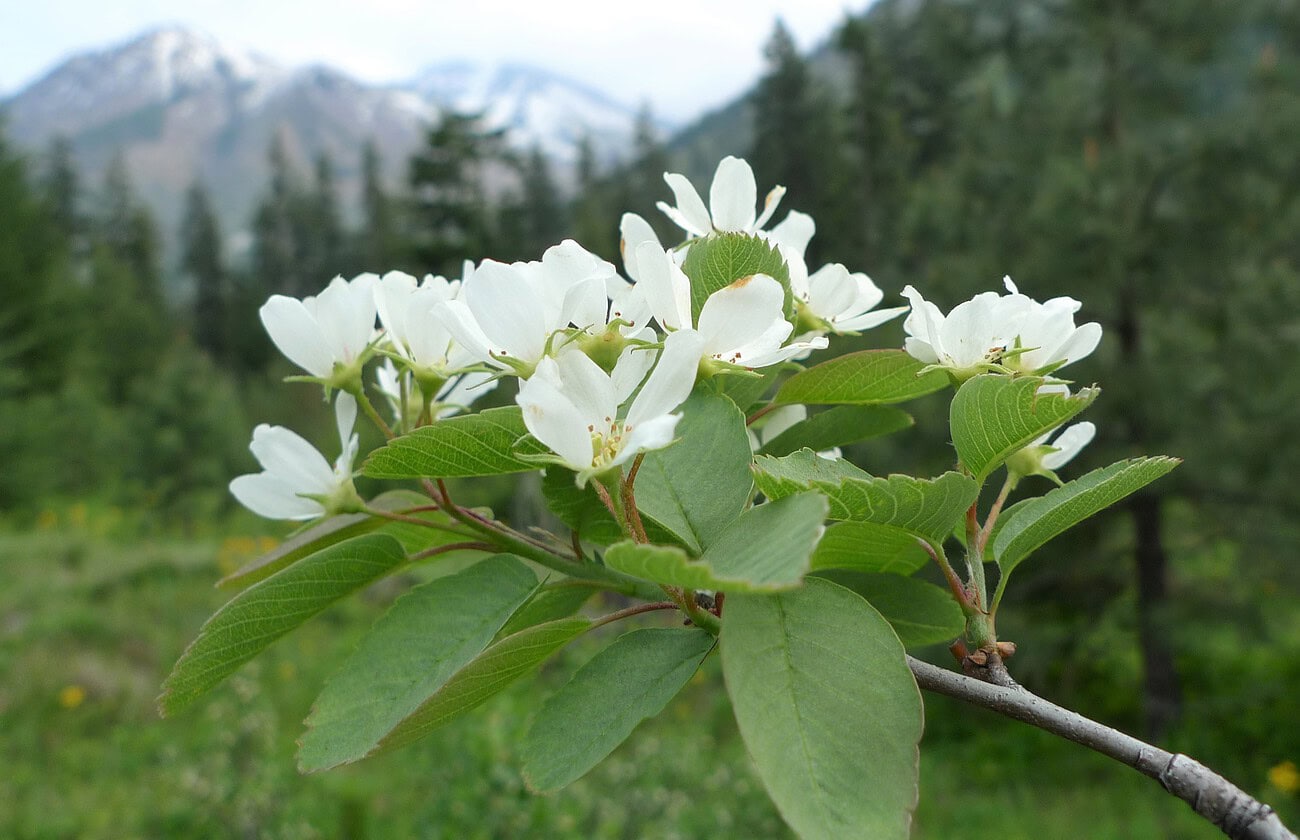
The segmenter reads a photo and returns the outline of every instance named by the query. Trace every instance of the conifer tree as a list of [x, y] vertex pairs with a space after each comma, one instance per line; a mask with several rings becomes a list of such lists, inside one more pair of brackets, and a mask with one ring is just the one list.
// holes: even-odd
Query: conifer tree
[[228, 354], [229, 298], [228, 278], [222, 252], [222, 241], [218, 222], [212, 207], [209, 195], [201, 181], [195, 180], [187, 192], [185, 215], [182, 228], [182, 262], [184, 270], [195, 286], [193, 313], [195, 343], [218, 362], [224, 361]]

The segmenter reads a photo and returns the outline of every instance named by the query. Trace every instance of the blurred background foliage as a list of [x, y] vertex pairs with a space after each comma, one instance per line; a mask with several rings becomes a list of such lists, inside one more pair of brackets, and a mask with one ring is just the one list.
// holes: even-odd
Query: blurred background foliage
[[[269, 294], [314, 294], [335, 274], [398, 269], [459, 275], [462, 258], [530, 259], [566, 235], [616, 260], [618, 214], [636, 210], [672, 237], [655, 210], [665, 168], [685, 172], [702, 187], [723, 154], [746, 155], [765, 186], [786, 184], [788, 207], [811, 213], [819, 226], [808, 259], [868, 271], [892, 299], [909, 282], [946, 308], [1011, 276], [1034, 298], [1071, 294], [1106, 328], [1102, 348], [1074, 374], [1106, 389], [1090, 414], [1101, 433], [1070, 474], [1136, 454], [1176, 454], [1187, 461], [1169, 480], [1059, 542], [1021, 572], [1002, 615], [1002, 634], [1021, 645], [1011, 669], [1029, 687], [1082, 712], [1196, 756], [1300, 820], [1300, 590], [1295, 573], [1300, 531], [1300, 163], [1300, 6], [1292, 0], [1169, 3], [1137, 0], [878, 0], [864, 16], [847, 19], [814, 67], [779, 24], [764, 49], [769, 68], [747, 97], [663, 141], [647, 111], [627, 166], [602, 171], [588, 149], [572, 192], [557, 185], [541, 152], [511, 150], [472, 115], [450, 115], [431, 130], [402, 190], [383, 184], [375, 148], [359, 149], [366, 177], [359, 225], [345, 225], [327, 157], [297, 173], [279, 143], [267, 151], [273, 174], [253, 219], [250, 259], [231, 262], [204, 183], [194, 181], [182, 220], [151, 219], [119, 165], [99, 183], [83, 183], [65, 142], [28, 156], [0, 138], [0, 564], [0, 723], [7, 758], [0, 789], [0, 832], [15, 837], [232, 836], [627, 837], [784, 836], [747, 763], [712, 663], [691, 690], [591, 776], [555, 798], [531, 798], [521, 786], [511, 752], [539, 692], [527, 685], [409, 751], [321, 777], [296, 776], [292, 741], [323, 678], [404, 582], [388, 582], [287, 639], [186, 718], [158, 723], [151, 701], [165, 671], [223, 596], [209, 585], [284, 530], [234, 509], [224, 485], [254, 465], [245, 448], [253, 422], [283, 423], [325, 441], [331, 423], [313, 388], [277, 384], [290, 370], [266, 341], [255, 312]], [[1215, 836], [1148, 781], [1066, 744], [938, 698], [929, 698], [919, 837]], [[942, 397], [915, 404], [916, 428], [848, 453], [870, 471], [935, 473], [951, 466]], [[537, 504], [502, 481], [485, 502], [521, 513]], [[558, 685], [581, 658], [581, 650], [543, 672], [541, 687]], [[481, 180], [506, 169], [519, 187], [491, 199]], [[835, 348], [899, 344], [894, 325]], [[161, 238], [175, 228], [180, 264], [163, 265]], [[179, 275], [195, 293], [184, 300], [167, 294]]]

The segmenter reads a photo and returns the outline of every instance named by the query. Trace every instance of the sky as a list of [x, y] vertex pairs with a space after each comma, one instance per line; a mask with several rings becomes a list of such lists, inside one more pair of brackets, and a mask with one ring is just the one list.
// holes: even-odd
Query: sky
[[421, 67], [459, 59], [491, 64], [507, 61], [533, 64], [585, 82], [632, 106], [648, 102], [658, 116], [681, 122], [726, 103], [751, 85], [763, 70], [762, 48], [779, 16], [804, 52], [822, 43], [849, 12], [860, 12], [870, 0], [660, 0], [648, 3], [613, 0], [392, 0], [288, 2], [284, 0], [114, 0], [46, 0], [6, 13], [0, 27], [0, 94], [13, 94], [74, 53], [111, 46], [159, 25], [182, 24], [208, 33], [229, 46], [251, 49], [288, 66], [322, 62], [370, 82], [395, 82], [411, 76]]

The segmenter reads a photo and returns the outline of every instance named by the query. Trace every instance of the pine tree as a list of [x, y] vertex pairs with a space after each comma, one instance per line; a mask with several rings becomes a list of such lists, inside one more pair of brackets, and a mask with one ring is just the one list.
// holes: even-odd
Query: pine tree
[[362, 160], [362, 204], [363, 218], [358, 249], [361, 265], [367, 270], [383, 273], [399, 266], [401, 248], [399, 241], [397, 207], [383, 182], [381, 158], [373, 142], [367, 142], [363, 149]]
[[253, 266], [247, 295], [259, 304], [272, 293], [303, 294], [308, 286], [304, 269], [300, 262], [295, 232], [295, 208], [300, 190], [292, 170], [283, 136], [278, 133], [268, 150], [269, 188], [255, 212], [253, 223]]
[[202, 182], [196, 180], [187, 191], [185, 215], [182, 228], [182, 267], [193, 283], [195, 291], [193, 313], [195, 343], [218, 362], [224, 361], [228, 355], [229, 299], [228, 278], [222, 254], [222, 241], [218, 222], [212, 207], [210, 197]]
[[488, 196], [488, 172], [509, 166], [503, 130], [489, 130], [482, 127], [481, 116], [447, 111], [427, 134], [425, 144], [410, 161], [410, 178], [414, 250], [416, 257], [427, 270], [447, 276], [458, 276], [464, 259], [478, 260], [495, 252], [497, 223]]

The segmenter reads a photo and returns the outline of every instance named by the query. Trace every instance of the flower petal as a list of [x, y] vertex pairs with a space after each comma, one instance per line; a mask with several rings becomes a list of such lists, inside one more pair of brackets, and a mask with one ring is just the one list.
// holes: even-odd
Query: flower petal
[[331, 492], [335, 485], [335, 475], [332, 467], [315, 447], [296, 433], [284, 427], [261, 424], [255, 428], [249, 450], [268, 473], [272, 473], [286, 482], [297, 492], [323, 494]]
[[326, 343], [316, 319], [301, 300], [280, 295], [273, 295], [259, 310], [259, 316], [268, 334], [276, 346], [285, 357], [314, 376], [324, 378], [332, 375], [334, 359], [330, 346]]
[[1094, 439], [1096, 432], [1095, 423], [1084, 421], [1067, 427], [1050, 445], [1057, 450], [1042, 456], [1042, 467], [1054, 471], [1069, 462], [1089, 443]]
[[661, 202], [656, 205], [675, 223], [694, 236], [706, 236], [712, 231], [712, 222], [708, 211], [695, 188], [685, 176], [677, 173], [664, 173], [664, 179], [674, 194], [676, 206], [671, 208]]
[[673, 330], [690, 327], [690, 281], [667, 252], [656, 243], [644, 242], [638, 247], [636, 259], [641, 275], [637, 287], [641, 290], [650, 311], [664, 329]]
[[639, 453], [663, 448], [673, 442], [675, 429], [682, 416], [681, 414], [669, 414], [655, 417], [640, 424], [631, 427], [623, 438], [622, 447], [616, 456], [612, 459], [611, 464], [616, 466], [624, 463]]
[[553, 451], [570, 467], [578, 471], [590, 468], [593, 460], [592, 430], [588, 428], [589, 421], [558, 386], [559, 374], [553, 359], [543, 358], [538, 364], [536, 374], [521, 384], [515, 401], [522, 408], [525, 425], [531, 434]]
[[664, 348], [655, 367], [629, 409], [624, 422], [635, 427], [657, 417], [666, 415], [682, 403], [689, 395], [695, 384], [700, 360], [703, 355], [704, 339], [698, 332], [688, 329], [682, 329], [669, 335], [664, 342]]
[[294, 488], [277, 476], [265, 473], [242, 475], [232, 480], [227, 487], [241, 504], [258, 515], [271, 519], [302, 520], [312, 519], [324, 513], [325, 509], [319, 502], [296, 495]]
[[711, 295], [701, 309], [697, 327], [705, 342], [705, 355], [725, 356], [757, 340], [778, 322], [786, 323], [786, 336], [793, 329], [784, 319], [784, 291], [776, 279], [760, 274], [739, 280]]
[[712, 214], [712, 227], [720, 231], [745, 232], [752, 230], [755, 222], [755, 207], [757, 192], [754, 174], [749, 164], [742, 159], [727, 155], [718, 165], [710, 190], [710, 207]]
[[635, 280], [641, 279], [636, 257], [637, 248], [644, 242], [653, 242], [656, 246], [660, 245], [657, 235], [649, 223], [636, 213], [623, 213], [620, 223], [620, 253], [628, 276]]

